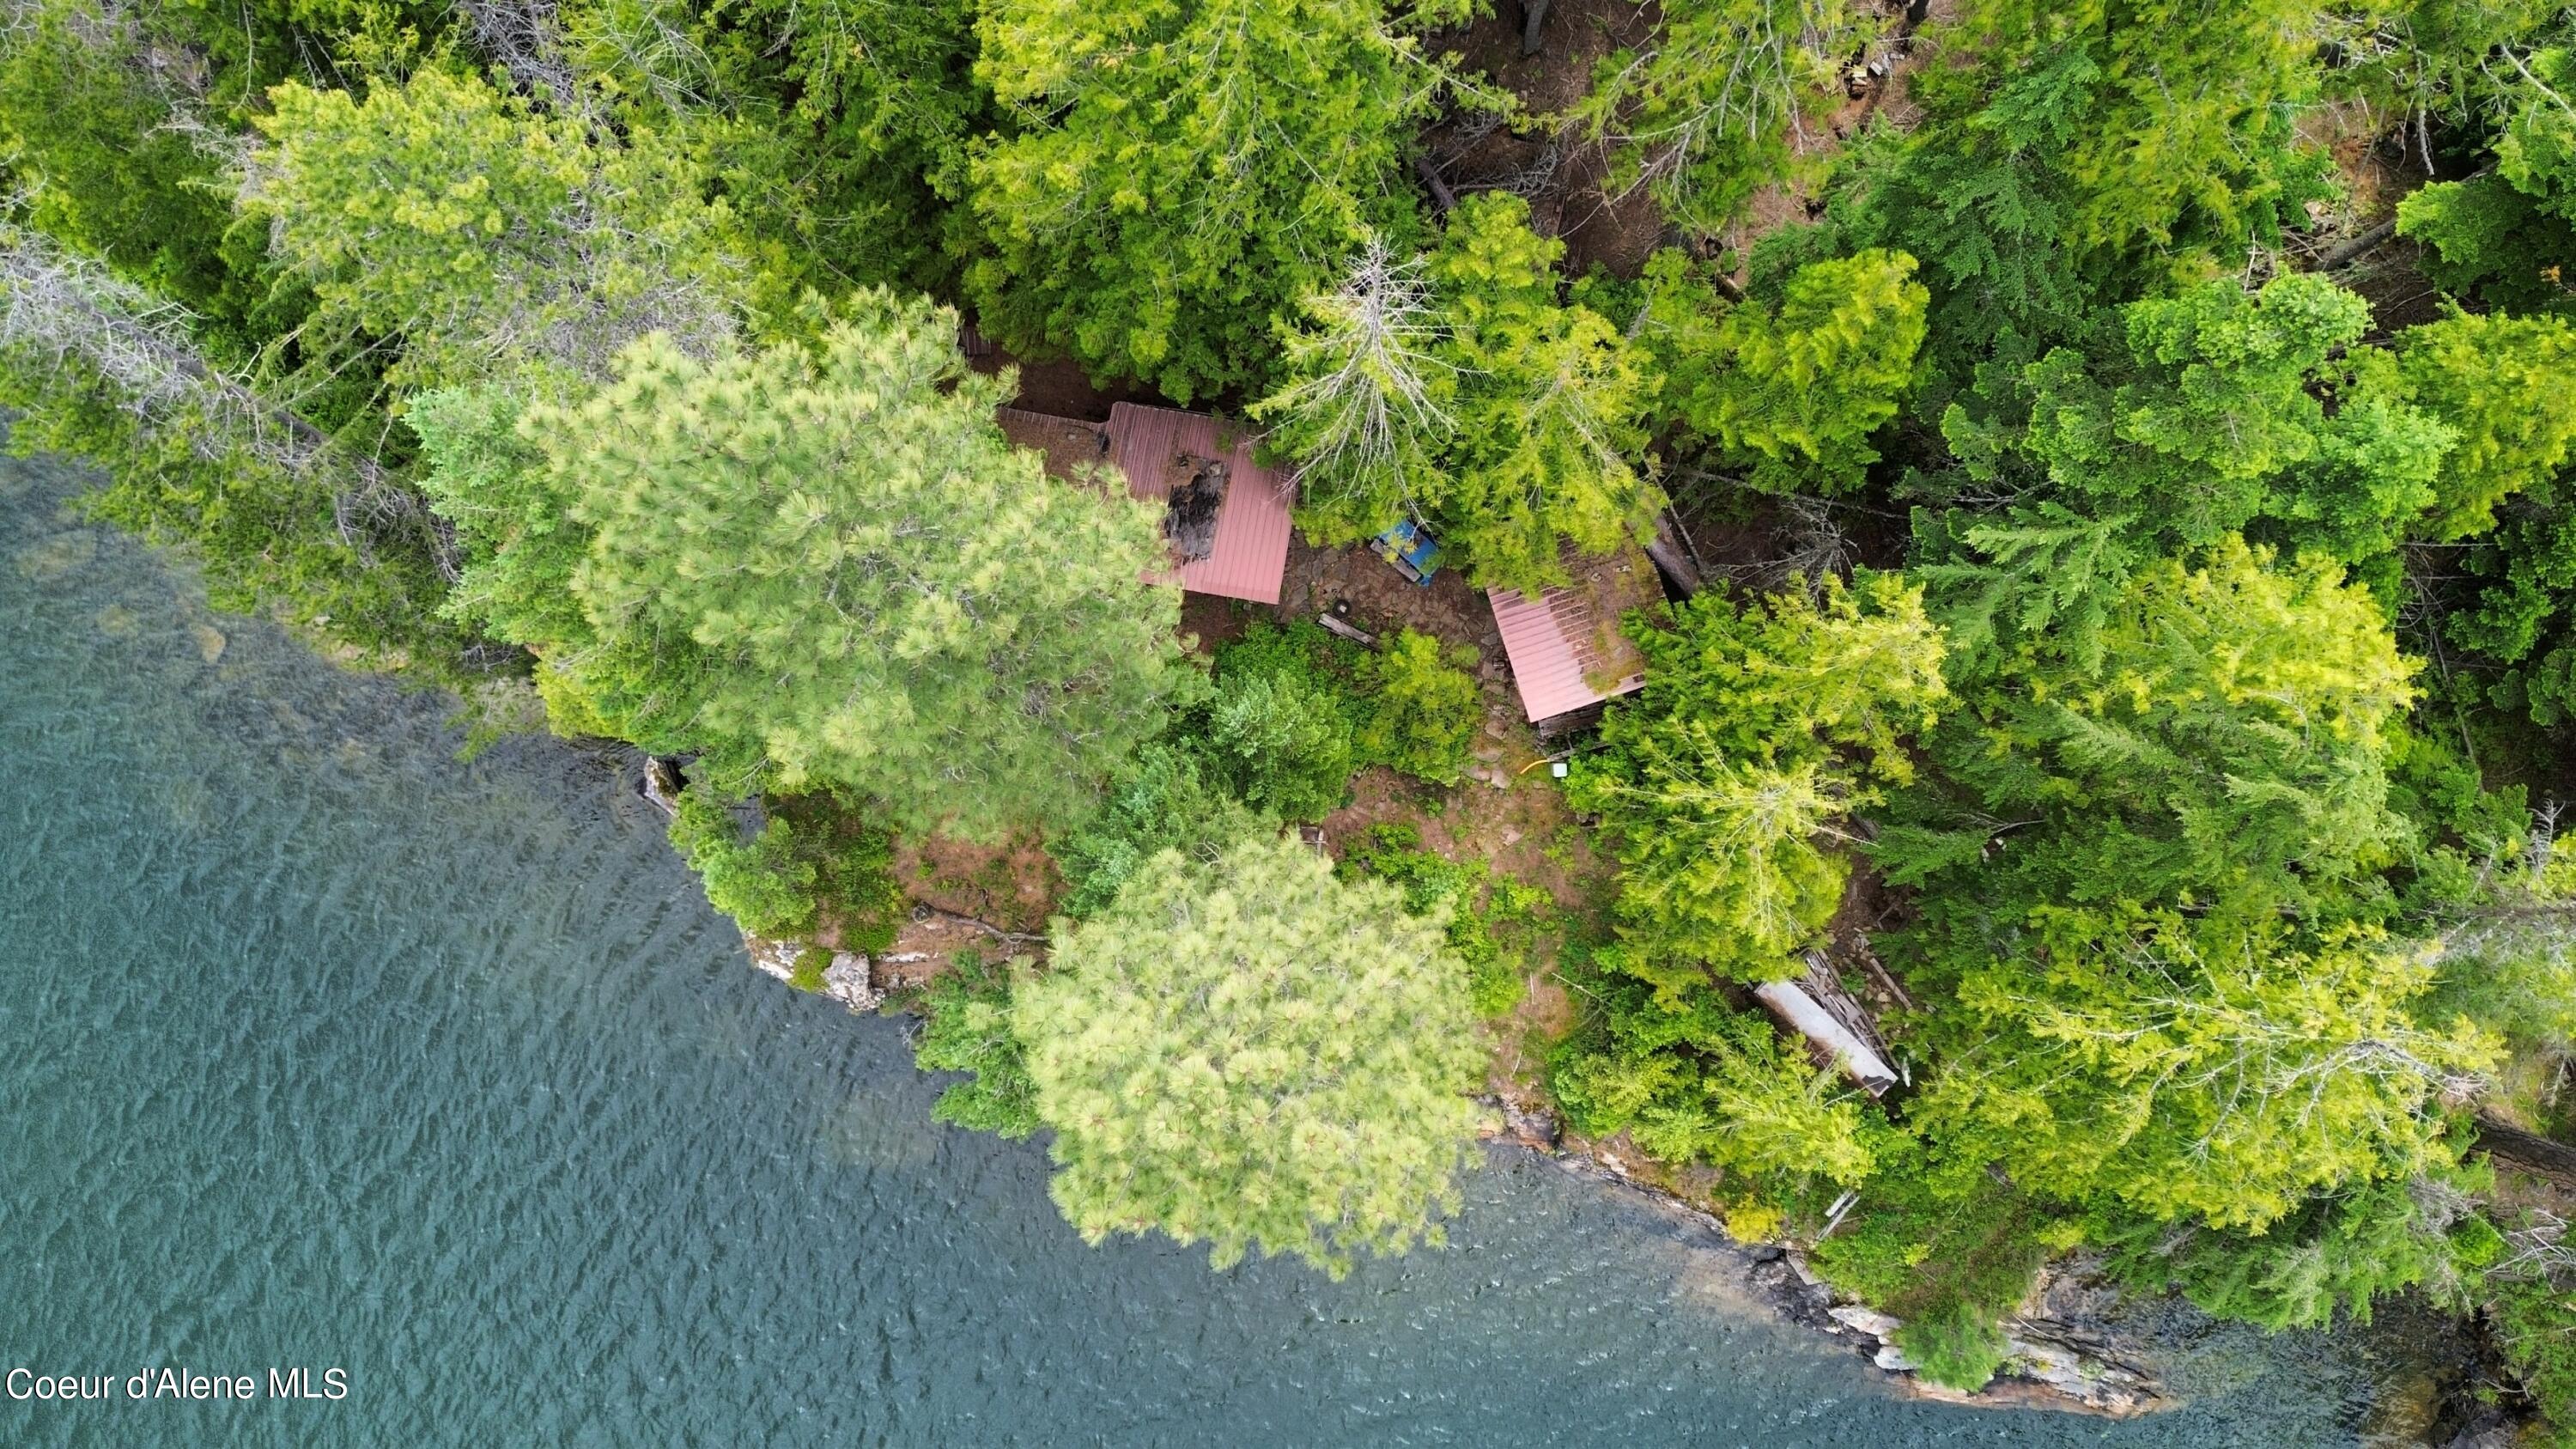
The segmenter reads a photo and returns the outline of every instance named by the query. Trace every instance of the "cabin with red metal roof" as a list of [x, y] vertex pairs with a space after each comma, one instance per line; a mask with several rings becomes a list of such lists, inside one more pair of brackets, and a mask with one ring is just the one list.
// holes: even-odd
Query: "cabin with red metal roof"
[[1289, 488], [1285, 481], [1253, 460], [1254, 433], [1207, 414], [1118, 402], [1105, 425], [1011, 408], [998, 409], [997, 420], [1013, 443], [1043, 452], [1050, 475], [1077, 482], [1094, 466], [1114, 464], [1133, 498], [1165, 503], [1164, 532], [1173, 549], [1184, 591], [1275, 605], [1280, 601], [1291, 532]]
[[1605, 701], [1641, 688], [1646, 674], [1643, 653], [1620, 630], [1620, 619], [1629, 611], [1662, 602], [1662, 587], [1652, 562], [1636, 547], [1626, 546], [1606, 557], [1588, 559], [1567, 549], [1561, 556], [1573, 575], [1571, 584], [1550, 587], [1533, 600], [1514, 589], [1489, 589], [1487, 593], [1527, 718], [1544, 733], [1555, 733], [1595, 722]]

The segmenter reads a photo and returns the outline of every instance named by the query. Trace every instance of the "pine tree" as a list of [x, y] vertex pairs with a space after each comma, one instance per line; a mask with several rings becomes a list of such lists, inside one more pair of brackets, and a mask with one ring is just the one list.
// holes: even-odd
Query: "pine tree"
[[1017, 992], [1012, 1026], [1025, 1047], [1038, 1117], [1054, 1130], [1052, 1197], [1088, 1241], [1158, 1229], [1185, 1244], [1207, 1242], [1219, 1270], [1252, 1252], [1294, 1254], [1339, 1278], [1362, 1251], [1390, 1255], [1441, 1237], [1432, 1215], [1454, 1209], [1474, 1116], [1468, 1100], [1482, 1061], [1467, 1004], [1465, 969], [1444, 947], [1439, 916], [1414, 916], [1386, 883], [1338, 880], [1328, 859], [1288, 836], [1254, 837], [1237, 842], [1210, 864], [1165, 851], [1129, 881], [1110, 907], [1079, 927], [1059, 925], [1051, 972]]
[[509, 410], [438, 404], [430, 438], [440, 504], [476, 546], [457, 607], [563, 670], [618, 735], [661, 752], [704, 751], [693, 773], [736, 795], [843, 785], [875, 798], [893, 822], [987, 837], [1020, 825], [1066, 825], [1088, 810], [1101, 778], [1159, 728], [1164, 705], [1187, 681], [1175, 641], [1177, 590], [1141, 581], [1165, 560], [1154, 522], [1142, 506], [1046, 479], [1036, 454], [1012, 451], [991, 419], [1013, 380], [969, 374], [957, 352], [954, 313], [879, 291], [859, 294], [819, 340], [701, 363], [654, 336], [620, 354], [615, 381], [576, 401], [533, 403], [508, 442], [489, 435]]
[[423, 67], [402, 83], [373, 86], [363, 99], [294, 82], [275, 88], [260, 127], [270, 144], [252, 151], [238, 201], [244, 213], [267, 223], [274, 255], [320, 302], [312, 340], [396, 336], [405, 344], [398, 379], [421, 388], [474, 381], [514, 362], [539, 362], [591, 377], [626, 344], [652, 331], [693, 356], [710, 358], [729, 344], [745, 301], [745, 280], [726, 206], [701, 199], [705, 180], [685, 155], [646, 132], [611, 138], [569, 114], [543, 114], [481, 80]]

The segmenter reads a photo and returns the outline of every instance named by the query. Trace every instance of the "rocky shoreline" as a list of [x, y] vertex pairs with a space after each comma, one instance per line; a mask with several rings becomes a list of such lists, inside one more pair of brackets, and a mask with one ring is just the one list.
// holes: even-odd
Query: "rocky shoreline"
[[1974, 1407], [2034, 1407], [2128, 1419], [2174, 1404], [2146, 1350], [2093, 1325], [2117, 1291], [2070, 1275], [2049, 1274], [2032, 1296], [2029, 1311], [2008, 1321], [2011, 1358], [1991, 1383], [1972, 1394], [1924, 1381], [1892, 1340], [1900, 1320], [1840, 1297], [1810, 1269], [1802, 1253], [1779, 1245], [1740, 1243], [1727, 1233], [1721, 1219], [1656, 1184], [1637, 1178], [1617, 1158], [1564, 1141], [1553, 1116], [1488, 1097], [1483, 1102], [1499, 1121], [1486, 1140], [1504, 1148], [1525, 1151], [1567, 1173], [1630, 1195], [1689, 1232], [1694, 1244], [1734, 1260], [1744, 1289], [1789, 1322], [1835, 1338], [1867, 1362], [1866, 1372], [1907, 1396]]
[[[1892, 1340], [1900, 1320], [1837, 1295], [1792, 1247], [1742, 1243], [1728, 1234], [1721, 1219], [1658, 1183], [1645, 1179], [1600, 1145], [1566, 1137], [1553, 1113], [1492, 1096], [1478, 1099], [1487, 1116], [1481, 1135], [1490, 1151], [1522, 1154], [1629, 1199], [1670, 1223], [1679, 1239], [1725, 1265], [1737, 1289], [1790, 1323], [1847, 1347], [1859, 1373], [1904, 1396], [1977, 1408], [2028, 1408], [2127, 1419], [2179, 1406], [2185, 1398], [2170, 1387], [2155, 1350], [2113, 1326], [2122, 1290], [2073, 1270], [2049, 1270], [2007, 1326], [2010, 1356], [1994, 1380], [1972, 1394], [1925, 1381]], [[815, 982], [797, 979], [801, 944], [746, 938], [750, 963], [763, 973], [828, 997], [857, 1014], [878, 1014], [915, 974], [902, 959], [878, 963], [862, 953], [836, 951]], [[2483, 1412], [2447, 1418], [2460, 1429], [2445, 1441], [2450, 1449], [2499, 1449], [2511, 1442], [2517, 1416], [2487, 1406]]]
[[[1617, 1159], [1564, 1141], [1551, 1112], [1523, 1110], [1499, 1098], [1480, 1099], [1490, 1115], [1485, 1139], [1498, 1149], [1524, 1151], [1571, 1175], [1632, 1195], [1689, 1232], [1695, 1245], [1730, 1259], [1745, 1293], [1771, 1307], [1785, 1320], [1848, 1343], [1865, 1362], [1865, 1372], [1915, 1397], [1982, 1407], [2035, 1406], [2123, 1418], [2149, 1412], [2169, 1402], [2156, 1377], [2135, 1349], [2046, 1314], [2013, 1319], [2012, 1359], [2006, 1372], [1976, 1394], [1964, 1393], [1922, 1381], [1891, 1340], [1898, 1320], [1842, 1300], [1807, 1267], [1802, 1254], [1773, 1245], [1744, 1245], [1730, 1237], [1717, 1217], [1630, 1173]], [[819, 993], [862, 1015], [884, 1011], [890, 996], [868, 955], [838, 950], [822, 972]], [[750, 964], [764, 974], [795, 985], [802, 944], [746, 937]], [[2041, 1297], [2060, 1291], [2086, 1292], [2072, 1282], [2046, 1284]]]

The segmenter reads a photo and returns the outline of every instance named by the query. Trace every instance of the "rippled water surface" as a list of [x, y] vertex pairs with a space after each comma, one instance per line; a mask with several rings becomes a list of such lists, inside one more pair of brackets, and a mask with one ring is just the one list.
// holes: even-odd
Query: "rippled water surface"
[[340, 1402], [0, 1404], [0, 1440], [11, 1443], [616, 1444], [1097, 1444], [2285, 1445], [2352, 1443], [2368, 1412], [2374, 1350], [2353, 1340], [2209, 1338], [2194, 1407], [2138, 1424], [1900, 1401], [1861, 1377], [1853, 1359], [1733, 1301], [1706, 1255], [1650, 1212], [1527, 1160], [1500, 1158], [1472, 1180], [1452, 1249], [1366, 1267], [1342, 1285], [1279, 1263], [1211, 1275], [1200, 1254], [1149, 1241], [1085, 1249], [1047, 1203], [1043, 1151], [935, 1126], [896, 1021], [857, 1018], [756, 975], [608, 763], [554, 742], [507, 743], [464, 765], [440, 701], [332, 670], [267, 627], [206, 612], [188, 581], [131, 542], [68, 516], [69, 471], [0, 463], [0, 1365], [60, 1372], [346, 1370]]

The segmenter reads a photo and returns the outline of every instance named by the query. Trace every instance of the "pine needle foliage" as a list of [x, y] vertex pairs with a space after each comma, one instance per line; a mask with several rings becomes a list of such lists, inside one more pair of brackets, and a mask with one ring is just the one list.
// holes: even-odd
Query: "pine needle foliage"
[[577, 401], [533, 403], [505, 438], [493, 434], [509, 410], [451, 409], [474, 428], [429, 431], [439, 504], [482, 544], [458, 589], [458, 610], [548, 655], [620, 736], [662, 753], [704, 752], [694, 774], [736, 794], [840, 786], [876, 799], [890, 822], [990, 839], [1019, 825], [1068, 825], [1090, 809], [1102, 777], [1159, 728], [1164, 707], [1190, 682], [1175, 641], [1177, 590], [1141, 581], [1162, 562], [1161, 541], [1145, 508], [1047, 479], [1036, 454], [1012, 451], [991, 419], [1011, 382], [969, 374], [956, 350], [954, 313], [874, 291], [858, 295], [819, 339], [701, 363], [654, 336], [620, 354], [616, 381]]
[[1453, 1210], [1474, 1118], [1466, 1096], [1482, 1067], [1460, 965], [1441, 942], [1441, 921], [1414, 916], [1384, 883], [1337, 881], [1329, 859], [1287, 836], [1244, 839], [1210, 864], [1166, 851], [1129, 882], [1112, 905], [1086, 923], [1058, 927], [1051, 972], [1017, 992], [1011, 1023], [1025, 1050], [1038, 1115], [1054, 1132], [1052, 1197], [1087, 1241], [1158, 1230], [1185, 1244], [1209, 1243], [1213, 1267], [1227, 1269], [1250, 1252], [1294, 1255], [1339, 1278], [1361, 1253], [1394, 1254], [1442, 1236], [1434, 1215]]

